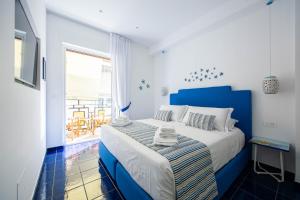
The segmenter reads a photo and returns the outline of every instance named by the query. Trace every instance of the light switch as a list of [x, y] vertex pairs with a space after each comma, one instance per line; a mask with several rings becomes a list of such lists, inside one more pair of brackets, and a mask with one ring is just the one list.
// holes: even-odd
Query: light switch
[[263, 126], [269, 128], [277, 128], [277, 124], [274, 122], [263, 122]]

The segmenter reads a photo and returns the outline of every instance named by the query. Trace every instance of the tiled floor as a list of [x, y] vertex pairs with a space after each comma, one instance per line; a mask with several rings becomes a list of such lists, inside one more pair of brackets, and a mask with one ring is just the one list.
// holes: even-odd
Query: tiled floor
[[[96, 200], [104, 199], [119, 200], [123, 199], [119, 192], [110, 179], [102, 165], [98, 166], [98, 141], [94, 141], [65, 147], [65, 149], [60, 149], [53, 151], [47, 153], [45, 161], [34, 199], [42, 200], [47, 199], [51, 200], [70, 199], [75, 200], [98, 199]], [[253, 172], [252, 167], [249, 165], [238, 178], [223, 198], [224, 200], [233, 199], [240, 200], [254, 199], [271, 200], [275, 199], [282, 200], [300, 200], [300, 186], [292, 181], [292, 177], [287, 177], [286, 182], [278, 184], [272, 177], [265, 175], [257, 175]]]
[[[224, 196], [223, 199], [227, 200], [228, 199], [243, 199], [272, 200], [274, 199], [279, 200], [300, 200], [300, 184], [294, 182], [293, 179], [294, 179], [293, 175], [289, 173], [285, 175], [285, 182], [279, 184], [275, 179], [268, 175], [257, 175], [253, 170], [253, 164], [249, 162], [249, 166], [244, 170]], [[262, 165], [267, 169], [271, 171], [279, 171], [276, 169], [272, 168], [268, 166]]]
[[62, 199], [83, 200], [91, 199], [100, 200], [108, 199], [115, 200], [119, 200], [123, 199], [108, 176], [103, 167], [98, 165], [98, 141], [91, 142], [88, 142], [65, 147], [64, 149], [60, 149], [48, 152], [46, 156], [40, 179], [35, 194], [34, 199], [43, 200], [58, 200]]

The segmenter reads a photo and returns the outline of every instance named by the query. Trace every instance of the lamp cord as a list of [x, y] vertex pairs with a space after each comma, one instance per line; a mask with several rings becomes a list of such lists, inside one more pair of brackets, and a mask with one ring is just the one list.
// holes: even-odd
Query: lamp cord
[[272, 35], [271, 33], [272, 29], [271, 24], [272, 26], [272, 21], [271, 16], [272, 18], [271, 11], [271, 6], [273, 4], [270, 4], [269, 6], [268, 4], [269, 10], [269, 66], [270, 64], [269, 69], [269, 73], [271, 77], [272, 60]]

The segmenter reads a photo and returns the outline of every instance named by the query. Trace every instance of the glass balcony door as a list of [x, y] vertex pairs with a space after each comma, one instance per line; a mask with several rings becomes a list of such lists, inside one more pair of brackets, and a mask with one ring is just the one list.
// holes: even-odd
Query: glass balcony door
[[65, 86], [65, 117], [66, 115], [65, 124], [66, 130], [65, 134], [66, 140], [66, 144], [82, 142], [85, 141], [100, 138], [100, 131], [101, 125], [108, 123], [111, 119], [111, 106], [112, 102], [111, 95], [111, 83], [112, 71], [111, 62], [109, 58], [94, 54], [91, 54], [87, 52], [68, 49], [65, 52], [65, 81], [66, 79]]

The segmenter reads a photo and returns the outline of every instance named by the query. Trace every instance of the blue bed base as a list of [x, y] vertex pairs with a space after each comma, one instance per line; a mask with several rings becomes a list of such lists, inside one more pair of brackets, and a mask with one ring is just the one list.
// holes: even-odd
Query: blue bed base
[[[179, 90], [178, 93], [170, 94], [170, 105], [186, 105], [208, 107], [230, 107], [234, 108], [234, 112], [232, 113], [232, 117], [240, 121], [237, 125], [245, 134], [245, 147], [237, 155], [215, 174], [219, 193], [216, 199], [220, 199], [247, 165], [251, 158], [251, 145], [247, 143], [252, 136], [252, 114], [251, 91], [247, 90], [239, 91], [232, 91], [230, 86], [223, 86], [219, 87], [185, 89]], [[123, 195], [128, 200], [150, 200], [152, 199], [132, 178], [126, 170], [110, 152], [100, 140], [99, 149], [100, 158], [105, 167]]]

